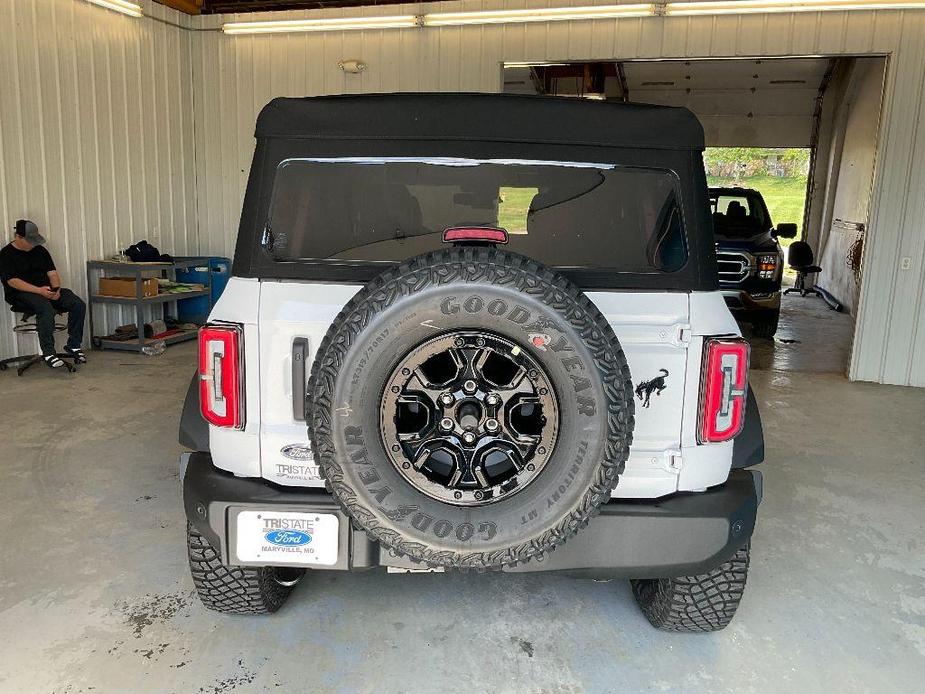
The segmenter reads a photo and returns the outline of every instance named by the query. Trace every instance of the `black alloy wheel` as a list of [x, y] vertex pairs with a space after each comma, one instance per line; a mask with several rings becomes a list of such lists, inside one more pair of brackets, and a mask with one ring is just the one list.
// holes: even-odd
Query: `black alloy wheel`
[[380, 410], [383, 442], [393, 466], [416, 488], [431, 497], [454, 505], [477, 505], [491, 503], [518, 492], [534, 481], [550, 458], [556, 442], [560, 411], [554, 389], [546, 371], [523, 347], [506, 338], [485, 331], [462, 331], [447, 332], [414, 348], [400, 360], [387, 381]]

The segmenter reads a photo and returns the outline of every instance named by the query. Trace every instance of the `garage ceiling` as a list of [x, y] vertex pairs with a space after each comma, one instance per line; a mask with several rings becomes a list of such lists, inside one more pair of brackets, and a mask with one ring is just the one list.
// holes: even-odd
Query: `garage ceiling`
[[820, 87], [830, 66], [830, 60], [823, 58], [776, 59], [695, 60], [601, 63], [573, 63], [527, 67], [508, 67], [505, 71], [505, 92], [546, 93], [567, 96], [599, 92], [608, 99], [625, 99], [639, 102], [688, 107], [699, 117], [704, 126], [708, 146], [804, 147], [810, 145], [813, 115]]

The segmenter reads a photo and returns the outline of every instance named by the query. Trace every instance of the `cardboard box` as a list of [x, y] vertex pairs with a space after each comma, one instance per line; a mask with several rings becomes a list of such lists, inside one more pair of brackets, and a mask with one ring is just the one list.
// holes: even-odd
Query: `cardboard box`
[[[135, 277], [101, 277], [99, 280], [99, 294], [103, 296], [116, 296], [121, 297], [136, 298]], [[156, 278], [142, 279], [141, 285], [142, 297], [146, 298], [158, 295], [158, 282]]]

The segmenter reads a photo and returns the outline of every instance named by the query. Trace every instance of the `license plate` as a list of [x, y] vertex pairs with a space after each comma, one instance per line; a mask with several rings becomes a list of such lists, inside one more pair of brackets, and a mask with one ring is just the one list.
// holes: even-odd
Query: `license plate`
[[240, 561], [264, 563], [268, 565], [290, 564], [307, 565], [335, 565], [338, 557], [339, 519], [336, 515], [298, 512], [244, 511], [237, 514], [237, 556]]

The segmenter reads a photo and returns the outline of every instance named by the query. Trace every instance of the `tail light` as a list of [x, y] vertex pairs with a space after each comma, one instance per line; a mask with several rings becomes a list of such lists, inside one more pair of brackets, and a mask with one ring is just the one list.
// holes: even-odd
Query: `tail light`
[[202, 415], [209, 423], [219, 427], [244, 428], [243, 395], [242, 340], [240, 327], [229, 325], [210, 325], [202, 326], [199, 332], [199, 355], [200, 407]]
[[502, 228], [488, 227], [452, 227], [445, 230], [443, 234], [443, 243], [473, 243], [508, 244], [508, 234], [506, 230]]
[[710, 339], [706, 341], [702, 376], [700, 418], [697, 437], [701, 443], [723, 442], [734, 438], [742, 429], [744, 423], [749, 355], [749, 344], [740, 339]]

